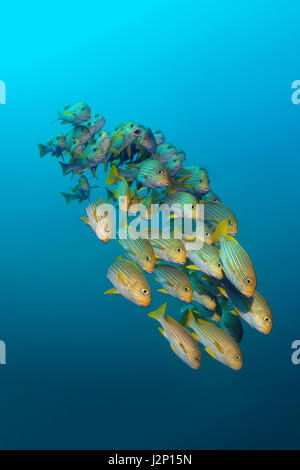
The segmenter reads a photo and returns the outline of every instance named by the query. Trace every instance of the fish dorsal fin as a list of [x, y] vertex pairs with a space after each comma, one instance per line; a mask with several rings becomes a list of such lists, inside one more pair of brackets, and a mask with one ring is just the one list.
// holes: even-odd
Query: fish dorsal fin
[[[220, 240], [223, 236], [227, 236], [228, 230], [228, 224], [227, 219], [223, 219], [218, 225], [214, 233], [213, 232], [212, 241], [215, 242], [219, 242]], [[207, 200], [206, 202], [208, 202]]]
[[198, 341], [198, 337], [197, 337], [196, 333], [192, 332], [191, 335], [196, 341]]
[[155, 310], [149, 313], [148, 316], [155, 319], [159, 321], [163, 318], [165, 317], [165, 312], [167, 303], [165, 303], [163, 304]]

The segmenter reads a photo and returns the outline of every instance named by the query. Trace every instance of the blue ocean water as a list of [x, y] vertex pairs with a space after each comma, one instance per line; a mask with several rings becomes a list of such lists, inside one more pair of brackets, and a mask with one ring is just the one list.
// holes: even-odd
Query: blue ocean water
[[[223, 449], [299, 448], [300, 430], [300, 367], [291, 363], [291, 343], [300, 337], [300, 322], [298, 301], [299, 231], [299, 135], [300, 107], [291, 103], [291, 82], [300, 78], [299, 47], [299, 1], [196, 1], [108, 2], [49, 2], [49, 6], [30, 1], [1, 5], [1, 31], [0, 78], [7, 84], [7, 105], [0, 105], [1, 191], [1, 303], [0, 338], [7, 344], [7, 364], [0, 367], [0, 449], [62, 449], [166, 448]], [[239, 240], [251, 256], [257, 272], [259, 289], [270, 303], [274, 317], [273, 331], [267, 338], [246, 326], [243, 342], [244, 366], [240, 372], [232, 371], [205, 355], [199, 371], [192, 371], [174, 355], [146, 311], [117, 296], [102, 295], [111, 286], [105, 277], [107, 268], [121, 250], [116, 241], [104, 246], [80, 220], [85, 208], [74, 203], [67, 207], [60, 193], [71, 185], [54, 158], [39, 159], [37, 142], [47, 142], [61, 127], [53, 123], [58, 109], [79, 100], [87, 101], [94, 111], [105, 115], [108, 130], [129, 119], [163, 130], [168, 141], [185, 150], [189, 164], [203, 164], [208, 170], [212, 188], [236, 214], [239, 222]], [[155, 293], [152, 304], [154, 308], [167, 300], [163, 294]], [[168, 303], [169, 314], [177, 311], [178, 303], [171, 299]], [[99, 181], [104, 184], [103, 169], [98, 168]]]

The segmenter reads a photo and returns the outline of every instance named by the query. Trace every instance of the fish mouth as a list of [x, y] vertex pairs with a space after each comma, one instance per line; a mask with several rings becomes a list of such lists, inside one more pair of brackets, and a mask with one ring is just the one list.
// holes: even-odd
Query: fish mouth
[[143, 132], [139, 129], [138, 129], [134, 131], [134, 135], [140, 136], [142, 133]]

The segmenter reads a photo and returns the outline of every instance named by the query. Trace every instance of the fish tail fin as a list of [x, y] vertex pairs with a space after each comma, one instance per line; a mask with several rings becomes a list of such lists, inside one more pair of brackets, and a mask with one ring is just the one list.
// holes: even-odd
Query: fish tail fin
[[180, 322], [182, 326], [188, 327], [192, 327], [195, 321], [195, 318], [190, 308], [188, 308], [184, 313], [182, 317]]
[[108, 175], [106, 183], [108, 184], [106, 185], [111, 185], [115, 184], [116, 181], [120, 178], [118, 170], [116, 166], [114, 165], [112, 165]]
[[61, 192], [61, 195], [65, 198], [66, 204], [68, 204], [72, 201], [74, 197], [73, 198], [73, 194], [72, 194]]
[[89, 226], [90, 225], [89, 221], [87, 217], [81, 217], [81, 221], [82, 220]]
[[159, 321], [165, 317], [165, 312], [167, 303], [165, 303], [163, 304], [155, 310], [149, 313], [148, 316], [157, 320], [158, 321]]
[[227, 219], [223, 219], [218, 225], [214, 233], [213, 232], [212, 241], [215, 242], [219, 242], [222, 237], [227, 235], [228, 231], [228, 228]]
[[47, 146], [42, 144], [38, 144], [39, 149], [40, 153], [40, 157], [41, 157], [45, 156], [48, 152], [47, 151]]
[[59, 162], [60, 166], [61, 165], [64, 177], [67, 173], [68, 167], [68, 164], [63, 162]]

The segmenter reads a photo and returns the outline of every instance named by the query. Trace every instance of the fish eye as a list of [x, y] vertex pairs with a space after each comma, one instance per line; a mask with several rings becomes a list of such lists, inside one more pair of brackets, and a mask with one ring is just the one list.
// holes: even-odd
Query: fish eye
[[231, 219], [228, 219], [228, 224], [231, 225], [232, 223]]
[[218, 202], [217, 199], [214, 199], [213, 202]]
[[220, 269], [221, 265], [219, 262], [217, 265]]
[[190, 289], [188, 287], [184, 287], [184, 291], [187, 292], [189, 292]]
[[246, 281], [246, 282], [249, 286], [251, 283], [251, 279], [247, 278]]
[[177, 249], [178, 253], [181, 253], [183, 251], [181, 250], [183, 249], [179, 248]]
[[149, 294], [148, 293], [148, 290], [146, 289], [142, 289], [142, 293], [145, 295]]
[[158, 173], [158, 174], [162, 175], [160, 174], [163, 174], [163, 170], [159, 170]]
[[208, 237], [209, 235], [208, 231], [207, 233], [206, 231], [205, 236]]
[[266, 317], [264, 318], [265, 322], [269, 322], [270, 320], [270, 318], [268, 317]]
[[192, 205], [192, 209], [195, 209], [197, 207], [194, 205]]
[[236, 360], [240, 360], [240, 356], [239, 355], [235, 355], [234, 357]]
[[150, 261], [150, 257], [147, 256], [146, 259], [148, 261]]

